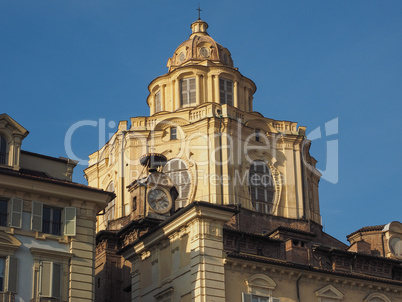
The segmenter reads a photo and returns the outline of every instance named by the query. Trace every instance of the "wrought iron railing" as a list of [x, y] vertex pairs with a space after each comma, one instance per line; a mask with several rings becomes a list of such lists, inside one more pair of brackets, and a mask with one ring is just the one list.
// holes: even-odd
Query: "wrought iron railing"
[[0, 302], [15, 302], [15, 294], [7, 292], [0, 292]]
[[2, 165], [6, 165], [7, 163], [8, 156], [7, 155], [9, 154], [5, 153], [0, 153], [0, 164]]
[[30, 302], [60, 302], [63, 300], [55, 298], [41, 297], [37, 297], [32, 299], [31, 298]]
[[0, 226], [7, 226], [7, 213], [1, 213], [0, 211]]

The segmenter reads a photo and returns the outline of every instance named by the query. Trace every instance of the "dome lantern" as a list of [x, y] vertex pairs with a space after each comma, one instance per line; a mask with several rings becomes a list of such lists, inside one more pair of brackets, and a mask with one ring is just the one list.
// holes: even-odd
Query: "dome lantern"
[[205, 21], [199, 20], [197, 20], [191, 24], [192, 34], [190, 35], [190, 39], [194, 36], [192, 35], [197, 35], [201, 36], [204, 35], [208, 35], [207, 30], [209, 26], [208, 25]]

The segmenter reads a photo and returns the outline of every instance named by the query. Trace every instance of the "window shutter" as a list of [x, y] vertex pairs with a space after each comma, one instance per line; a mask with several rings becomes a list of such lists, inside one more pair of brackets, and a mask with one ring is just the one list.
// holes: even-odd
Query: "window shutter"
[[161, 97], [160, 99], [161, 94], [159, 90], [155, 95], [155, 112], [160, 112], [161, 110]]
[[75, 236], [76, 234], [76, 208], [74, 207], [66, 207], [64, 210], [65, 217], [64, 222], [65, 220], [65, 224], [64, 235], [69, 236]]
[[8, 256], [6, 262], [6, 270], [5, 287], [5, 291], [8, 292], [17, 293], [18, 285], [18, 258]]
[[10, 226], [14, 228], [21, 228], [22, 222], [23, 201], [24, 200], [17, 198], [13, 198], [11, 204]]
[[42, 232], [42, 222], [43, 208], [43, 204], [39, 202], [35, 201], [32, 202], [31, 222], [31, 230], [36, 231]]
[[39, 292], [40, 296], [45, 297], [51, 297], [51, 286], [52, 262], [44, 261], [40, 263], [40, 275]]
[[195, 78], [190, 78], [189, 81], [189, 87], [190, 85], [189, 94], [189, 104], [195, 104], [196, 102], [196, 85]]
[[181, 83], [181, 105], [187, 105], [189, 103], [188, 100], [188, 80], [186, 79], [182, 79], [180, 83]]
[[52, 297], [55, 298], [61, 298], [61, 291], [62, 273], [62, 267], [60, 264], [54, 263], [53, 262], [52, 281]]
[[272, 297], [272, 302], [280, 302], [280, 299], [278, 298]]
[[242, 302], [252, 302], [252, 296], [251, 294], [243, 293], [242, 294]]

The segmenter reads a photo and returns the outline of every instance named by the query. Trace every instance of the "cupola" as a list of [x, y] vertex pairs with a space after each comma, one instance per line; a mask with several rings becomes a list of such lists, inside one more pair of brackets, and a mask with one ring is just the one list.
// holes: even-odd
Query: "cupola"
[[172, 112], [186, 108], [193, 108], [208, 103], [214, 103], [222, 105], [231, 106], [243, 111], [248, 112], [252, 111], [252, 102], [256, 87], [253, 81], [243, 76], [233, 65], [233, 61], [229, 50], [216, 42], [207, 32], [208, 26], [207, 22], [199, 19], [191, 24], [191, 33], [188, 39], [179, 45], [174, 52], [172, 57], [167, 60], [168, 73], [156, 78], [149, 84], [148, 88], [150, 93], [147, 99], [151, 115], [164, 112]]
[[192, 32], [188, 40], [185, 41], [178, 46], [173, 55], [168, 61], [167, 66], [170, 72], [171, 71], [184, 65], [193, 64], [199, 64], [207, 60], [216, 64], [220, 64], [234, 68], [233, 67], [233, 61], [229, 50], [216, 42], [207, 32], [208, 26], [207, 22], [201, 20], [197, 20], [191, 24]]

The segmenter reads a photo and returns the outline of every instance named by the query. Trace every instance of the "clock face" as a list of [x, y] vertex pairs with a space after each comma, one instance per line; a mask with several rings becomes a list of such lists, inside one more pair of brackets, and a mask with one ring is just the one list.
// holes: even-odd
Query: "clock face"
[[391, 238], [389, 241], [389, 246], [392, 253], [396, 258], [401, 259], [402, 259], [402, 238], [398, 237], [391, 237]]
[[162, 214], [166, 213], [170, 210], [171, 206], [171, 201], [170, 197], [166, 191], [158, 188], [154, 188], [149, 191], [148, 196], [148, 203], [151, 208], [156, 212]]

